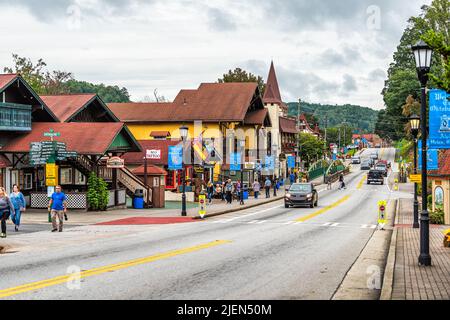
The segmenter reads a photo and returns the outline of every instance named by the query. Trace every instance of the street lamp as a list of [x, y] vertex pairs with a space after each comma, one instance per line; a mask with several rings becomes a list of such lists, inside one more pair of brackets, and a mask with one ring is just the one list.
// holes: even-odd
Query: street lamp
[[433, 51], [426, 43], [421, 40], [411, 48], [414, 54], [416, 65], [417, 74], [421, 84], [421, 121], [422, 151], [422, 208], [420, 220], [420, 248], [419, 263], [420, 265], [429, 266], [431, 265], [431, 257], [429, 251], [429, 216], [427, 208], [427, 140], [428, 134], [427, 130], [426, 89], [428, 78], [428, 74], [430, 71]]
[[241, 157], [240, 162], [241, 160], [240, 173], [240, 178], [241, 182], [240, 191], [239, 198], [240, 196], [240, 204], [243, 205], [244, 205], [244, 197], [243, 192], [244, 188], [243, 175], [243, 168], [245, 161], [245, 146], [246, 142], [245, 139], [240, 139], [242, 140], [239, 140], [240, 151], [241, 153]]
[[[420, 118], [418, 115], [414, 114], [409, 117], [410, 126], [411, 130], [411, 133], [414, 139], [414, 174], [417, 174], [417, 142], [418, 142], [417, 138], [419, 130], [420, 124]], [[418, 209], [417, 188], [417, 183], [414, 183], [414, 203], [413, 208], [414, 208], [413, 212], [414, 212], [413, 216], [414, 216], [413, 228], [419, 228], [418, 213]]]
[[182, 210], [181, 215], [183, 216], [187, 216], [186, 205], [186, 171], [184, 163], [184, 157], [185, 141], [187, 140], [188, 132], [188, 127], [187, 127], [183, 125], [183, 126], [179, 128], [180, 134], [182, 141], [183, 146], [182, 147], [182, 170], [183, 174], [182, 179]]

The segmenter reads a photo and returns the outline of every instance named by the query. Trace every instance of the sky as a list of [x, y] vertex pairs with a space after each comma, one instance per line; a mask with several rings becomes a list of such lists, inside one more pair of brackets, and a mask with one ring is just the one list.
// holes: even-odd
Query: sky
[[169, 100], [174, 99], [180, 89], [195, 89], [203, 82], [214, 82], [230, 69], [240, 67], [266, 79], [271, 60], [274, 61], [283, 100], [288, 102], [301, 100], [326, 104], [355, 104], [377, 109], [384, 108], [381, 93], [386, 76], [386, 72], [409, 17], [419, 15], [421, 5], [429, 4], [431, 0], [253, 0], [6, 0], [0, 0], [0, 37], [2, 41], [0, 48], [0, 72], [6, 66], [12, 66], [12, 52], [35, 60], [42, 58], [51, 70], [63, 70], [72, 72], [77, 80], [127, 87], [134, 101], [154, 100], [154, 91]]

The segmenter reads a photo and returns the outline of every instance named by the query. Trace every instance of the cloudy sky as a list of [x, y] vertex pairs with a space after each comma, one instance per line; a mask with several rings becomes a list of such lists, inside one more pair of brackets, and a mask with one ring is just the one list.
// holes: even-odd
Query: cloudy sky
[[299, 97], [306, 101], [337, 104], [344, 103], [358, 104], [377, 109], [383, 108], [381, 93], [387, 68], [409, 17], [419, 13], [421, 5], [430, 4], [431, 0], [277, 0], [43, 0], [0, 0], [0, 37], [2, 41], [0, 48], [0, 68], [12, 65], [11, 53], [15, 53], [36, 60], [43, 57], [49, 68], [70, 71], [80, 80], [124, 86], [128, 88], [133, 100], [140, 101], [152, 95], [155, 89], [169, 99], [173, 99], [180, 89], [196, 88], [202, 82], [215, 82], [227, 70], [241, 67], [266, 78], [271, 59], [275, 64], [284, 101], [296, 101]]

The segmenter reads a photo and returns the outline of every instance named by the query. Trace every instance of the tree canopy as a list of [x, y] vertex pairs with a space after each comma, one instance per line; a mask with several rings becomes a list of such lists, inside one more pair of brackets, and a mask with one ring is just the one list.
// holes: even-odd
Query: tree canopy
[[234, 70], [230, 70], [225, 75], [224, 73], [222, 78], [218, 79], [219, 84], [220, 83], [237, 82], [257, 82], [261, 95], [264, 95], [266, 85], [262, 77], [260, 76], [255, 75], [244, 70], [240, 68], [236, 68]]

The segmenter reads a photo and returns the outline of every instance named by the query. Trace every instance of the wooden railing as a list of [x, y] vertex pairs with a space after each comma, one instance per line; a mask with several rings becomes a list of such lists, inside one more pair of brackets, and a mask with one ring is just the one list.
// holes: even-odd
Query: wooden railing
[[134, 194], [138, 189], [143, 190], [144, 201], [147, 205], [151, 205], [152, 201], [152, 189], [144, 184], [142, 181], [129, 170], [127, 168], [123, 168], [118, 170], [117, 178], [119, 182], [125, 186], [130, 192]]

